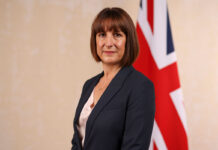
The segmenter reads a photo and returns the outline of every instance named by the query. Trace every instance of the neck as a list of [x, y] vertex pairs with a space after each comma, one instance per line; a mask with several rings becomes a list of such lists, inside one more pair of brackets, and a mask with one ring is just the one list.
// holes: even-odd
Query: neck
[[121, 68], [119, 65], [109, 65], [103, 64], [104, 76], [105, 79], [107, 80], [111, 80], [117, 73]]

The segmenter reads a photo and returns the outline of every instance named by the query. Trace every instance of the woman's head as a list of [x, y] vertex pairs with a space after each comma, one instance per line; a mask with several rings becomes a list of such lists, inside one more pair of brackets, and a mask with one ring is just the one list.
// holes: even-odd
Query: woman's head
[[98, 14], [93, 22], [92, 26], [91, 35], [91, 42], [90, 40], [91, 51], [94, 58], [97, 62], [101, 61], [101, 59], [98, 54], [97, 51], [97, 44], [100, 44], [99, 43], [98, 37], [101, 37], [108, 33], [109, 34], [111, 33], [116, 36], [117, 33], [126, 36], [123, 38], [123, 42], [125, 37], [125, 42], [124, 53], [119, 63], [121, 67], [122, 66], [130, 66], [135, 60], [138, 55], [139, 51], [137, 36], [134, 24], [130, 17], [123, 9], [119, 8], [105, 8]]

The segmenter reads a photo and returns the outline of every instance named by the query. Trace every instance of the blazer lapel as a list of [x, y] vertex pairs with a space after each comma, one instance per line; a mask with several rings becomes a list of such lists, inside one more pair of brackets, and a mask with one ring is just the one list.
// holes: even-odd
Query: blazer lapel
[[82, 110], [84, 106], [91, 94], [95, 86], [103, 75], [105, 73], [101, 72], [103, 73], [98, 74], [94, 80], [91, 84], [90, 87], [87, 87], [87, 91], [84, 91], [84, 95], [81, 95], [81, 99], [79, 101], [78, 107], [76, 113], [74, 121], [75, 124], [79, 123], [78, 122], [79, 117]]
[[[88, 140], [89, 136], [93, 126], [93, 124], [96, 118], [103, 109], [110, 101], [114, 94], [115, 95], [117, 93], [122, 86], [129, 73], [132, 72], [133, 68], [132, 66], [128, 67], [125, 67], [121, 69], [113, 79], [105, 91], [100, 98], [98, 102], [92, 111], [87, 121], [86, 128], [84, 148]], [[92, 89], [93, 90], [94, 86]]]
[[[74, 129], [76, 130], [74, 130], [76, 133], [76, 137], [77, 135], [76, 139], [79, 141], [80, 138], [79, 135], [77, 128], [77, 124], [79, 119], [80, 114], [85, 104], [90, 96], [92, 91], [97, 83], [98, 83], [99, 79], [103, 76], [104, 73], [103, 72], [101, 73], [94, 78], [90, 86], [86, 88], [87, 90], [82, 92], [84, 93], [81, 96], [81, 97], [79, 101], [78, 108], [77, 108], [75, 116], [73, 126], [74, 124]], [[82, 146], [80, 141], [79, 144], [79, 149], [82, 149]]]

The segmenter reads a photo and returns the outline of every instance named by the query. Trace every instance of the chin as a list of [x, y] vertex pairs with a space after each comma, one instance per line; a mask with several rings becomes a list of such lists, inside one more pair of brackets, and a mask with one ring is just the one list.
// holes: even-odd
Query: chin
[[116, 61], [102, 61], [102, 64], [109, 65], [114, 65], [115, 66], [120, 65], [120, 63]]

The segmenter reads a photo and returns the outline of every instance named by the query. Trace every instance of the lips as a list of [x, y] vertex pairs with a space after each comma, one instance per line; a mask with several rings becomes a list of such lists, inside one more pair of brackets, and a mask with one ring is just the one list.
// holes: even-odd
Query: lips
[[114, 51], [103, 51], [103, 53], [108, 54], [114, 54], [116, 52]]

